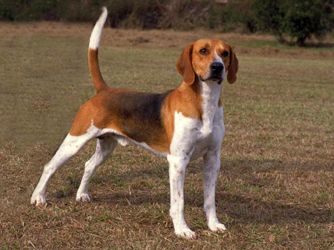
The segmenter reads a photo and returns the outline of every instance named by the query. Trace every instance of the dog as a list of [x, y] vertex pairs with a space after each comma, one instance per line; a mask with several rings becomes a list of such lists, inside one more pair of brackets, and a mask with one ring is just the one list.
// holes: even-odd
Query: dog
[[184, 182], [186, 167], [190, 161], [202, 157], [204, 161], [204, 208], [209, 229], [213, 231], [222, 231], [226, 230], [225, 226], [219, 222], [216, 214], [215, 197], [215, 188], [220, 165], [220, 154], [224, 133], [223, 108], [220, 101], [223, 81], [226, 77], [229, 84], [237, 80], [238, 62], [236, 55], [230, 46], [222, 40], [214, 39], [200, 39], [185, 47], [176, 65], [177, 71], [182, 75], [183, 80], [177, 88], [161, 94], [153, 93], [143, 93], [125, 89], [111, 88], [107, 86], [100, 71], [98, 60], [98, 50], [103, 29], [108, 13], [104, 6], [102, 12], [91, 33], [88, 51], [88, 62], [93, 84], [97, 94], [81, 106], [75, 117], [69, 132], [51, 160], [44, 167], [43, 172], [31, 198], [31, 203], [40, 206], [46, 204], [45, 194], [48, 181], [58, 168], [79, 151], [83, 145], [93, 138], [97, 139], [96, 150], [93, 156], [86, 162], [83, 176], [76, 195], [76, 200], [86, 202], [91, 200], [88, 190], [89, 180], [94, 171], [112, 152], [118, 144], [123, 146], [132, 143], [142, 147], [159, 156], [166, 157], [169, 164], [170, 192], [170, 214], [176, 235], [187, 239], [195, 238], [195, 233], [188, 227], [184, 218]]

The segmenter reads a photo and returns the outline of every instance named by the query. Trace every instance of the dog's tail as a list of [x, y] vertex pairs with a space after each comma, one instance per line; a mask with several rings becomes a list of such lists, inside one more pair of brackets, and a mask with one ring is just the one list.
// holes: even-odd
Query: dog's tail
[[107, 18], [108, 12], [106, 7], [103, 7], [102, 10], [102, 14], [101, 14], [92, 31], [90, 38], [88, 52], [88, 63], [89, 69], [95, 89], [98, 92], [108, 87], [104, 80], [100, 71], [100, 69], [98, 59], [98, 49], [100, 42], [101, 37], [103, 28]]

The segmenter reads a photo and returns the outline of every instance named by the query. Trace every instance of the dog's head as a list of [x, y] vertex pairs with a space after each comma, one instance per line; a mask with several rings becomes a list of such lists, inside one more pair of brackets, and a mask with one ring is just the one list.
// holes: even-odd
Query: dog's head
[[177, 71], [183, 76], [184, 82], [190, 84], [194, 83], [197, 77], [203, 81], [214, 81], [220, 83], [222, 82], [227, 74], [227, 79], [229, 83], [233, 83], [237, 80], [238, 60], [230, 45], [221, 40], [215, 39], [200, 39], [187, 46], [183, 51], [177, 63]]

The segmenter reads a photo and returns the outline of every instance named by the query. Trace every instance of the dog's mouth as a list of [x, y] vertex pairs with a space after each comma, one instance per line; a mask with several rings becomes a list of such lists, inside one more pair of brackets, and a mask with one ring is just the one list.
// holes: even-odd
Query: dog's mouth
[[221, 75], [215, 75], [211, 76], [208, 80], [215, 81], [222, 81], [223, 80], [223, 76]]
[[217, 84], [222, 84], [220, 83], [224, 80], [224, 76], [221, 74], [211, 74], [209, 77], [205, 78], [200, 77], [201, 80], [204, 81], [211, 81], [219, 83]]

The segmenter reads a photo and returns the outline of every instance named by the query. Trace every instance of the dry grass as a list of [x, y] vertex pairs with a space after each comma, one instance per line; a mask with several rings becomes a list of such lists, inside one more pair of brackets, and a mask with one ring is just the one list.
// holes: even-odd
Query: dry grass
[[235, 85], [224, 85], [224, 101], [227, 131], [222, 152], [222, 169], [217, 189], [218, 216], [228, 227], [227, 233], [217, 234], [207, 231], [202, 207], [202, 192], [201, 161], [194, 162], [188, 169], [186, 181], [186, 220], [199, 236], [197, 240], [189, 241], [175, 238], [168, 214], [169, 204], [168, 168], [166, 162], [134, 147], [118, 148], [113, 156], [96, 173], [91, 186], [94, 202], [89, 204], [77, 204], [74, 199], [85, 162], [94, 151], [93, 141], [56, 174], [51, 182], [48, 193], [49, 205], [44, 209], [36, 209], [29, 204], [29, 198], [45, 164], [49, 159], [69, 127], [73, 116], [79, 105], [93, 94], [86, 67], [86, 47], [91, 27], [84, 25], [48, 24], [0, 24], [0, 63], [0, 113], [1, 117], [0, 146], [0, 247], [5, 248], [186, 248], [266, 249], [273, 248], [306, 249], [334, 249], [334, 95], [333, 48], [294, 48], [278, 45], [270, 36], [250, 36], [231, 34], [212, 34], [205, 31], [192, 32], [115, 30], [106, 30], [101, 51], [101, 66], [106, 79], [113, 86], [124, 86], [149, 91], [162, 91], [176, 86], [180, 79], [175, 72], [175, 62], [180, 50], [187, 42], [202, 36], [222, 36], [236, 46], [240, 61], [239, 80]]

